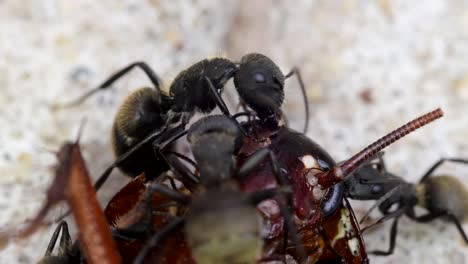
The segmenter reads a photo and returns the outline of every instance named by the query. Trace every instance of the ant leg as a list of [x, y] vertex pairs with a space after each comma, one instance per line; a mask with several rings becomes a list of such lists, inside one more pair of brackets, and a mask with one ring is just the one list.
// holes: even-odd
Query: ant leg
[[257, 115], [253, 112], [251, 111], [247, 111], [245, 112], [241, 112], [237, 113], [234, 115], [233, 116], [236, 120], [239, 117], [243, 116], [247, 116], [249, 119], [249, 123], [251, 121], [253, 121], [249, 118], [254, 117]]
[[[284, 174], [283, 175], [283, 170], [280, 170], [280, 164], [273, 152], [269, 148], [265, 148], [258, 151], [251, 156], [243, 165], [239, 170], [237, 175], [241, 177], [245, 176], [254, 169], [267, 157], [269, 158], [271, 168], [278, 184], [281, 186], [288, 186], [288, 184]], [[292, 220], [294, 205], [292, 195], [292, 193], [285, 194], [286, 198], [287, 206], [283, 205], [281, 201], [279, 201], [280, 208], [285, 222], [285, 233], [284, 244], [286, 248], [288, 233], [290, 235], [297, 251], [298, 255], [301, 260], [305, 260], [306, 255], [302, 244], [297, 235], [297, 230]]]
[[216, 89], [209, 78], [206, 76], [205, 75], [205, 80], [208, 84], [211, 95], [213, 96], [216, 103], [216, 104], [225, 115], [229, 117], [232, 117], [224, 101], [216, 90]]
[[394, 218], [399, 218], [406, 210], [407, 209], [403, 207], [396, 210], [387, 214], [386, 214], [375, 222], [361, 229], [361, 233], [363, 233], [372, 228], [378, 225], [383, 223], [388, 220]]
[[[368, 209], [359, 222], [361, 224], [369, 218], [370, 214], [375, 208], [379, 207], [380, 211], [384, 214], [386, 214], [385, 216], [381, 218], [382, 222], [378, 222], [378, 221], [370, 226], [369, 226], [365, 228], [370, 228], [370, 227], [383, 222], [392, 217], [389, 216], [395, 216], [390, 213], [391, 214], [387, 214], [387, 211], [384, 212], [380, 207], [383, 203], [389, 199], [392, 195], [401, 189], [401, 185], [396, 187], [395, 187], [389, 191], [381, 197]], [[402, 213], [400, 208], [399, 210], [394, 211], [397, 212]], [[391, 206], [397, 202], [390, 202]], [[390, 205], [389, 208], [391, 207]]]
[[[162, 141], [158, 139], [152, 142], [154, 153], [158, 160], [163, 161], [163, 163], [167, 165], [167, 170], [171, 169], [174, 173], [177, 179], [183, 183], [189, 190], [193, 191], [193, 190], [200, 180], [178, 159], [180, 158], [186, 161], [196, 168], [197, 168], [195, 162], [183, 155], [176, 152], [170, 151], [165, 151], [164, 149], [173, 142], [186, 134], [188, 132], [185, 130], [180, 130], [173, 133], [172, 129], [165, 134], [169, 134], [174, 133], [170, 137]], [[165, 154], [172, 155], [176, 156], [178, 158], [169, 158], [169, 161], [166, 159]]]
[[179, 226], [184, 224], [185, 220], [184, 218], [177, 218], [165, 226], [160, 230], [148, 239], [143, 247], [140, 251], [135, 259], [134, 263], [136, 264], [140, 264], [144, 263], [144, 261], [151, 249], [158, 245], [160, 241], [170, 234], [172, 232]]
[[243, 102], [240, 98], [240, 102], [239, 102], [236, 107], [236, 111], [237, 113], [240, 109], [241, 107], [243, 111], [246, 112], [248, 111], [247, 106], [244, 101]]
[[158, 183], [153, 183], [149, 186], [149, 190], [152, 194], [153, 193], [157, 192], [171, 199], [172, 200], [177, 202], [183, 205], [187, 205], [190, 201], [190, 196], [184, 194], [165, 186]]
[[60, 250], [61, 252], [65, 252], [72, 247], [71, 239], [66, 221], [61, 221], [55, 230], [49, 243], [44, 256], [45, 257], [51, 256], [56, 243], [61, 230], [60, 246]]
[[267, 147], [256, 152], [245, 161], [243, 165], [239, 168], [235, 176], [239, 178], [243, 178], [247, 175], [254, 169], [256, 169], [261, 162], [265, 159], [267, 155], [269, 155], [270, 150]]
[[197, 165], [194, 161], [185, 155], [182, 154], [174, 151], [168, 150], [164, 152], [167, 154], [172, 155], [173, 155], [182, 160], [188, 163], [195, 169], [197, 169], [198, 166]]
[[[241, 99], [236, 108], [236, 112], [238, 112], [242, 107], [243, 113], [251, 113], [253, 112], [249, 110], [246, 103]], [[248, 114], [250, 115], [247, 115], [248, 120], [247, 118], [248, 123], [251, 123], [253, 119], [252, 118], [253, 114]], [[238, 114], [234, 115], [235, 116]]]
[[468, 237], [463, 228], [458, 218], [454, 215], [450, 213], [446, 212], [443, 212], [439, 213], [431, 213], [424, 215], [415, 217], [417, 216], [410, 217], [417, 222], [424, 223], [430, 222], [438, 218], [447, 217], [448, 219], [454, 223], [465, 242], [467, 245], [468, 243]]
[[[153, 141], [163, 135], [168, 130], [165, 128], [161, 131], [158, 130], [150, 134], [145, 138], [136, 144], [126, 152], [117, 158], [115, 162], [107, 168], [94, 184], [96, 191], [103, 185], [110, 175], [113, 169], [121, 164], [129, 157], [143, 146]], [[171, 131], [185, 131], [185, 123], [171, 129]]]
[[309, 117], [310, 115], [308, 101], [307, 93], [305, 87], [299, 68], [295, 67], [293, 67], [291, 71], [287, 74], [285, 75], [285, 79], [287, 79], [293, 75], [295, 74], [298, 80], [303, 96], [304, 103], [305, 109], [305, 122], [303, 132], [305, 134], [307, 133], [309, 124]]
[[75, 100], [71, 102], [64, 105], [66, 107], [72, 107], [80, 104], [97, 92], [108, 88], [116, 81], [126, 74], [134, 68], [137, 67], [141, 69], [145, 73], [152, 83], [157, 91], [160, 93], [160, 89], [161, 83], [160, 79], [154, 71], [144, 62], [135, 62], [131, 64], [116, 72], [109, 77], [96, 88], [92, 89]]
[[187, 167], [178, 159], [173, 157], [169, 157], [169, 164], [173, 173], [174, 173], [174, 178], [175, 178], [181, 182], [182, 182], [184, 186], [192, 192], [195, 189], [199, 182], [199, 178], [192, 173]]
[[371, 251], [370, 254], [372, 254], [382, 256], [387, 256], [393, 254], [395, 246], [396, 240], [397, 230], [398, 226], [398, 222], [399, 218], [395, 218], [390, 231], [390, 245], [388, 250], [387, 251], [377, 250]]
[[205, 80], [208, 84], [208, 85], [210, 92], [214, 99], [216, 104], [220, 109], [223, 113], [225, 115], [238, 124], [239, 129], [240, 129], [244, 136], [248, 136], [247, 132], [244, 129], [230, 113], [229, 110], [220, 95], [216, 90], [216, 89], [209, 78], [205, 76]]
[[63, 220], [60, 224], [62, 228], [62, 232], [60, 242], [60, 247], [61, 251], [64, 251], [72, 248], [72, 239], [71, 239], [68, 227], [68, 224], [64, 221]]
[[[163, 136], [168, 129], [166, 126], [163, 130], [159, 130], [155, 131], [142, 140], [116, 159], [113, 164], [108, 167], [95, 182], [94, 188], [97, 192], [101, 187], [107, 180], [114, 168], [117, 167], [125, 161], [134, 153], [142, 147], [152, 141], [154, 141]], [[166, 143], [159, 147], [162, 149], [165, 148], [167, 145], [181, 137], [186, 134], [185, 125], [186, 124], [182, 124], [178, 126], [173, 128], [167, 133], [173, 133], [173, 138]], [[71, 213], [70, 208], [69, 210], [57, 218], [57, 222], [62, 220]]]
[[421, 182], [431, 175], [435, 170], [445, 162], [448, 161], [458, 163], [468, 164], [468, 160], [464, 159], [450, 158], [442, 158], [434, 164], [423, 176], [420, 180], [419, 182]]

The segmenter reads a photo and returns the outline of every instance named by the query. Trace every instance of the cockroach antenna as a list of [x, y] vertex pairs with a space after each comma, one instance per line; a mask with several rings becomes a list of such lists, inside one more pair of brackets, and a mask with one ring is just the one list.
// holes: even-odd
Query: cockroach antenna
[[340, 164], [335, 166], [327, 172], [320, 173], [317, 177], [320, 185], [324, 188], [327, 188], [343, 180], [348, 175], [355, 171], [361, 165], [370, 158], [376, 155], [377, 153], [396, 141], [423, 126], [430, 123], [443, 116], [443, 111], [439, 108], [436, 109], [409, 122], [386, 135], [368, 146], [346, 161]]

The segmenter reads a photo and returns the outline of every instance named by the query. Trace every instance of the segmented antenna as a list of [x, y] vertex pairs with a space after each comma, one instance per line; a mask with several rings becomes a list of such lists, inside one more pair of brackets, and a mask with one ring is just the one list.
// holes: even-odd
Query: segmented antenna
[[443, 116], [443, 111], [438, 107], [437, 109], [413, 120], [409, 122], [376, 141], [343, 163], [333, 167], [330, 171], [322, 173], [318, 175], [319, 184], [324, 188], [327, 188], [340, 181], [345, 177], [356, 170], [361, 165], [370, 158], [376, 155], [380, 151], [391, 144], [419, 128]]

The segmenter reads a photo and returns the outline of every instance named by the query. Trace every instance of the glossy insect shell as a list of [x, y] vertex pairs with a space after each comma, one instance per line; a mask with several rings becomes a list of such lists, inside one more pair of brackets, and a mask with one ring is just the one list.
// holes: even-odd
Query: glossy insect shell
[[[273, 133], [263, 128], [253, 126], [253, 134], [258, 139], [262, 138], [267, 140], [260, 144], [246, 140], [240, 151], [238, 160], [240, 164], [254, 152], [260, 148], [269, 145], [279, 160], [289, 172], [289, 180], [293, 188], [295, 207], [295, 215], [300, 220], [297, 224], [301, 241], [311, 263], [315, 263], [344, 260], [348, 263], [365, 263], [367, 259], [364, 246], [358, 226], [350, 206], [344, 202], [340, 205], [334, 214], [325, 218], [321, 210], [320, 200], [314, 196], [313, 189], [307, 177], [314, 174], [305, 168], [304, 156], [311, 155], [319, 160], [323, 167], [332, 166], [334, 162], [327, 153], [312, 141], [300, 133], [281, 127]], [[278, 210], [274, 210], [275, 200], [268, 200], [261, 203], [258, 207], [262, 217], [264, 243], [261, 259], [271, 259], [282, 255], [282, 243], [283, 239], [282, 228], [282, 218]], [[195, 263], [192, 257], [192, 253], [186, 238], [183, 226], [163, 240], [159, 247], [154, 248], [145, 261], [149, 263], [153, 262], [162, 263]], [[105, 209], [106, 217], [110, 223], [115, 223], [117, 219], [131, 210], [141, 200], [146, 188], [144, 184], [145, 177], [141, 174], [117, 193]], [[275, 186], [276, 181], [268, 164], [264, 162], [244, 179], [241, 184], [245, 192], [252, 192]], [[142, 247], [146, 239], [127, 241], [116, 238], [117, 246], [125, 263], [132, 262]], [[153, 226], [155, 232], [170, 221], [170, 217], [157, 214], [153, 219]], [[155, 194], [153, 201], [154, 207], [171, 201], [161, 195]], [[295, 249], [290, 244], [286, 253], [297, 259]], [[180, 207], [182, 211], [177, 211], [175, 215], [185, 215], [184, 208]], [[328, 244], [332, 246], [339, 256], [329, 250]], [[167, 208], [160, 211], [170, 212]]]
[[[358, 225], [354, 217], [351, 207], [343, 201], [335, 212], [328, 217], [324, 216], [321, 207], [321, 201], [327, 194], [320, 189], [313, 175], [319, 171], [315, 168], [326, 169], [332, 167], [335, 163], [328, 153], [317, 144], [302, 134], [281, 126], [273, 133], [265, 128], [254, 124], [249, 127], [257, 140], [263, 139], [263, 143], [255, 143], [246, 138], [243, 146], [239, 153], [238, 163], [242, 164], [250, 155], [259, 149], [268, 146], [274, 153], [282, 165], [282, 170], [284, 170], [293, 189], [293, 199], [295, 208], [296, 223], [301, 241], [311, 262], [328, 261], [340, 261], [342, 256], [347, 263], [362, 263], [367, 261], [367, 256], [365, 252], [365, 248]], [[279, 210], [274, 200], [269, 200], [261, 203], [258, 207], [264, 217], [267, 241], [265, 252], [281, 252], [282, 228], [282, 218], [278, 216]], [[276, 181], [268, 162], [263, 162], [260, 166], [241, 181], [242, 188], [247, 192], [252, 192], [276, 186]], [[295, 256], [295, 248], [288, 248], [288, 254]], [[329, 250], [327, 243], [332, 246], [339, 256]], [[264, 258], [271, 257], [264, 254]]]
[[[151, 254], [145, 259], [145, 263], [159, 263], [170, 264], [195, 263], [191, 255], [191, 251], [186, 240], [182, 228], [177, 230], [163, 240], [162, 244], [154, 249]], [[141, 174], [124, 187], [113, 197], [104, 210], [105, 215], [109, 223], [114, 226], [118, 219], [127, 213], [138, 204], [146, 190], [144, 174]], [[127, 240], [115, 238], [118, 250], [122, 258], [122, 263], [132, 263], [144, 245], [147, 237], [142, 237], [141, 239]], [[171, 218], [157, 213], [153, 218], [153, 229], [156, 231], [171, 221]], [[157, 193], [153, 197], [152, 205], [155, 207], [165, 203], [171, 202], [171, 200]], [[168, 208], [161, 208], [160, 212], [170, 213]], [[184, 213], [182, 212], [176, 212], [177, 215]]]

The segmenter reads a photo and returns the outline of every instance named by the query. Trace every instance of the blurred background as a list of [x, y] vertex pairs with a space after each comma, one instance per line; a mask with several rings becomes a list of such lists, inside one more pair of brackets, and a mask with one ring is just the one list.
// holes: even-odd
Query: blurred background
[[[418, 131], [388, 148], [385, 155], [388, 169], [410, 181], [416, 182], [428, 168], [441, 157], [468, 157], [468, 30], [468, 1], [462, 1], [349, 0], [317, 1], [211, 1], [207, 0], [189, 1], [84, 1], [2, 0], [0, 7], [0, 228], [16, 227], [35, 215], [45, 198], [45, 192], [53, 177], [54, 153], [63, 141], [75, 139], [81, 119], [87, 121], [81, 141], [83, 151], [92, 175], [99, 175], [113, 159], [109, 143], [109, 133], [117, 107], [130, 92], [150, 82], [138, 69], [114, 85], [113, 89], [100, 93], [76, 108], [54, 111], [51, 106], [56, 103], [67, 102], [96, 86], [113, 72], [137, 60], [146, 61], [164, 79], [166, 86], [183, 69], [204, 58], [223, 54], [235, 61], [248, 52], [258, 52], [268, 55], [287, 73], [294, 65], [301, 69], [308, 92], [311, 111], [309, 136], [325, 148], [337, 161], [345, 159], [376, 139], [407, 121], [440, 106], [445, 112], [444, 118]], [[453, 225], [438, 220], [428, 224], [419, 224], [402, 217], [400, 224], [395, 253], [388, 257], [371, 257], [371, 263], [468, 263], [468, 249]], [[0, 249], [0, 263], [35, 263], [43, 254], [55, 226], [42, 230], [26, 240], [11, 242]], [[285, 111], [293, 128], [302, 130], [304, 115], [301, 94], [295, 78], [287, 79]], [[384, 224], [365, 235], [368, 250], [388, 248], [390, 225]], [[106, 185], [100, 196], [104, 201], [129, 180], [114, 171], [112, 182]], [[446, 165], [439, 172], [454, 174], [467, 183], [468, 167]], [[229, 102], [238, 102], [231, 82], [224, 93]], [[372, 203], [354, 203], [358, 218]], [[48, 219], [64, 211], [63, 207], [55, 210]]]

